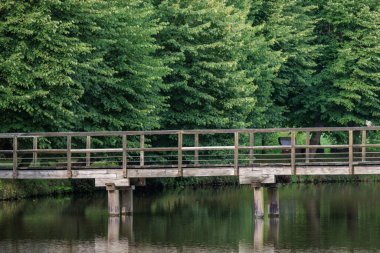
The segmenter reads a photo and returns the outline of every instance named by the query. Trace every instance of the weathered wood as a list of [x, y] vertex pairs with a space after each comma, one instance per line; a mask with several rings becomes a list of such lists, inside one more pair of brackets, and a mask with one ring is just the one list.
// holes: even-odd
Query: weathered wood
[[[310, 149], [311, 148], [307, 147], [305, 149], [305, 162], [308, 163], [310, 162]], [[307, 132], [304, 134], [306, 134], [305, 139], [306, 137], [306, 146], [310, 145], [310, 133], [309, 131], [305, 131]]]
[[254, 134], [255, 133], [251, 132], [249, 134], [249, 144], [251, 148], [249, 150], [249, 164], [251, 165], [253, 164], [254, 154], [254, 148], [253, 150], [254, 142]]
[[367, 134], [366, 130], [363, 130], [362, 133], [362, 146], [363, 144], [362, 151], [362, 162], [365, 162], [366, 160], [366, 146], [365, 148], [367, 136], [366, 132]]
[[128, 136], [124, 135], [122, 137], [122, 150], [123, 148], [122, 157], [122, 165], [123, 175], [124, 177], [128, 177], [127, 170], [127, 150], [126, 152], [127, 148], [127, 137]]
[[174, 168], [175, 169], [172, 168], [168, 169], [128, 169], [128, 177], [131, 178], [145, 178], [164, 177], [178, 177], [181, 175], [178, 173], [178, 169]]
[[236, 132], [234, 134], [234, 175], [239, 175], [239, 144], [239, 134], [240, 133]]
[[124, 215], [132, 215], [133, 213], [133, 188], [135, 187], [126, 187], [128, 188], [123, 188], [121, 191], [121, 214]]
[[[199, 166], [199, 152], [198, 150], [194, 150], [194, 164], [195, 166]], [[199, 147], [199, 134], [197, 133], [195, 134], [194, 135], [194, 147], [197, 148]]]
[[353, 132], [351, 129], [349, 132], [349, 166], [350, 174], [354, 174], [353, 161]]
[[296, 147], [295, 133], [293, 130], [291, 133], [291, 164], [292, 174], [295, 175], [296, 173], [296, 150], [295, 145]]
[[104, 179], [98, 178], [100, 179], [95, 179], [95, 187], [107, 187], [105, 186], [109, 184], [113, 184], [117, 187], [128, 187], [130, 186], [130, 182], [129, 179]]
[[17, 137], [14, 137], [13, 140], [13, 178], [15, 179], [17, 178], [17, 174], [18, 158], [17, 154], [18, 144]]
[[[145, 137], [142, 133], [142, 135], [140, 135], [140, 148], [143, 149], [145, 145]], [[140, 166], [144, 166], [144, 151], [140, 151]]]
[[71, 151], [71, 140], [72, 140], [71, 136], [67, 136], [67, 174], [68, 178], [71, 178], [72, 176], [71, 165], [72, 167], [71, 154], [72, 154]]
[[107, 184], [106, 187], [106, 189], [108, 193], [108, 211], [110, 216], [119, 216], [120, 212], [120, 203], [119, 190], [116, 190], [116, 188], [115, 184]]
[[183, 176], [182, 159], [182, 154], [183, 140], [183, 136], [182, 131], [179, 131], [178, 134], [178, 159], [177, 157], [178, 161], [178, 173], [181, 175], [179, 176]]
[[[32, 165], [35, 166], [36, 166], [38, 157], [37, 152], [38, 151], [34, 151], [33, 154], [32, 161]], [[38, 150], [38, 137], [33, 137], [33, 148], [34, 150]]]
[[232, 167], [228, 168], [228, 167], [224, 168], [187, 168], [183, 170], [183, 176], [186, 177], [201, 177], [220, 176], [233, 176], [234, 174], [234, 168]]
[[271, 217], [278, 217], [279, 215], [279, 198], [278, 189], [276, 185], [272, 185], [267, 188], [268, 196], [268, 216]]
[[254, 215], [256, 219], [260, 219], [264, 218], [264, 198], [263, 187], [259, 184], [254, 184], [256, 185], [252, 185], [252, 186], [254, 190]]
[[[107, 231], [108, 239], [108, 244], [101, 252], [115, 252], [113, 251], [112, 250], [112, 245], [119, 241], [120, 233], [120, 217], [116, 216], [112, 216], [108, 218], [108, 227]], [[95, 252], [100, 252], [100, 251], [95, 250]]]
[[[253, 241], [253, 251], [250, 249], [242, 252], [260, 252], [262, 253], [264, 252], [268, 253], [273, 251], [268, 251], [268, 247], [267, 249], [264, 245], [264, 230], [265, 232], [264, 225], [264, 219], [256, 219], [252, 222], [254, 222]], [[274, 249], [273, 252], [276, 252]]]
[[272, 184], [276, 183], [275, 175], [269, 175], [261, 174], [263, 175], [255, 176], [245, 176], [239, 175], [239, 183], [242, 184], [251, 185], [251, 184], [259, 182], [263, 184]]
[[291, 167], [289, 166], [279, 166], [273, 167], [275, 166], [267, 166], [263, 167], [241, 167], [239, 171], [241, 176], [252, 177], [262, 175], [291, 175]]
[[322, 167], [314, 166], [298, 166], [297, 169], [297, 175], [349, 175], [350, 171], [348, 166], [320, 166]]
[[86, 139], [86, 151], [87, 149], [86, 154], [86, 167], [90, 167], [91, 161], [91, 152], [89, 151], [91, 148], [91, 136], [87, 136]]

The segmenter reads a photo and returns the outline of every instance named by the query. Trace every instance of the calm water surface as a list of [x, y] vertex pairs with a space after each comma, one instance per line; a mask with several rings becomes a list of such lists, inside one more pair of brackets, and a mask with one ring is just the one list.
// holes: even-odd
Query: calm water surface
[[296, 185], [280, 187], [280, 218], [255, 221], [252, 216], [252, 191], [250, 187], [169, 191], [155, 194], [136, 193], [134, 198], [136, 214], [132, 217], [109, 218], [107, 214], [106, 194], [89, 197], [75, 197], [53, 198], [7, 202], [0, 202], [0, 252], [221, 252], [380, 252], [380, 184], [330, 184], [328, 185]]

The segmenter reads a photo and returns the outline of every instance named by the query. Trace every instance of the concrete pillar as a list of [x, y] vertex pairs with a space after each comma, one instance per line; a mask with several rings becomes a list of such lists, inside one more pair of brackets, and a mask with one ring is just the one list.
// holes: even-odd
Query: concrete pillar
[[260, 183], [253, 183], [252, 186], [254, 190], [254, 212], [255, 218], [260, 219], [262, 219], [264, 216], [264, 199], [263, 188]]
[[107, 184], [106, 187], [108, 194], [108, 207], [109, 215], [112, 216], [119, 216], [120, 214], [120, 205], [119, 190], [116, 190], [116, 188], [114, 184]]
[[130, 186], [132, 187], [123, 188], [121, 191], [121, 199], [122, 197], [121, 204], [121, 211], [122, 215], [132, 215], [133, 213], [133, 194], [134, 186]]
[[279, 217], [279, 200], [278, 187], [275, 185], [271, 185], [271, 186], [267, 188], [268, 196], [268, 216], [271, 217]]

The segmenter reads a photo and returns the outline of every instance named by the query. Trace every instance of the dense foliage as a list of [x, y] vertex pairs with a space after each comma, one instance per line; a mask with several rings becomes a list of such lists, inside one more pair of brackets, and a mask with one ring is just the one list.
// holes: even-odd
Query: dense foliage
[[181, 0], [148, 1], [96, 0], [84, 1], [74, 0], [20, 1], [4, 0], [0, 5], [0, 132], [80, 130], [124, 130], [170, 128], [239, 128], [243, 127], [364, 125], [366, 119], [378, 124], [380, 116], [380, 0], [307, 0], [247, 0], [241, 1], [227, 0]]

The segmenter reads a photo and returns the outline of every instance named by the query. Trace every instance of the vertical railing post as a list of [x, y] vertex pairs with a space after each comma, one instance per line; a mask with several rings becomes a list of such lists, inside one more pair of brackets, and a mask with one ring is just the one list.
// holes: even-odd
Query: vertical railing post
[[366, 141], [367, 137], [366, 139], [367, 133], [366, 135], [366, 130], [363, 130], [362, 133], [362, 162], [365, 162], [366, 160], [366, 149], [365, 144], [366, 146]]
[[349, 170], [350, 174], [354, 174], [353, 167], [353, 131], [351, 130], [349, 130]]
[[128, 177], [127, 172], [127, 137], [128, 136], [124, 135], [122, 137], [122, 165], [123, 175], [126, 179], [127, 175]]
[[91, 149], [91, 136], [87, 136], [86, 139], [86, 166], [87, 168], [90, 167], [91, 163], [91, 152], [87, 150]]
[[296, 173], [296, 147], [295, 132], [293, 129], [291, 132], [291, 170], [293, 175], [297, 174]]
[[38, 137], [36, 136], [34, 137], [33, 138], [33, 153], [32, 164], [35, 168], [37, 161], [38, 157], [37, 157], [38, 141]]
[[67, 177], [70, 178], [72, 177], [72, 163], [71, 154], [72, 156], [71, 151], [71, 142], [72, 138], [69, 134], [69, 136], [67, 136]]
[[18, 141], [16, 136], [14, 136], [13, 139], [13, 178], [16, 179], [18, 175], [17, 171], [18, 159], [17, 153], [18, 147]]
[[[199, 150], [195, 150], [194, 153], [194, 164], [195, 166], [199, 166]], [[199, 135], [200, 134], [196, 133], [194, 135], [194, 147], [197, 148], [199, 147]]]
[[249, 154], [249, 165], [253, 165], [254, 153], [254, 148], [253, 150], [254, 142], [254, 134], [255, 133], [251, 132], [249, 134], [249, 147], [250, 145]]
[[[142, 133], [140, 136], [140, 148], [143, 149], [144, 149], [145, 145], [145, 137]], [[140, 166], [144, 166], [144, 152], [142, 149], [140, 152]]]
[[183, 174], [183, 170], [182, 161], [183, 159], [182, 155], [183, 139], [183, 131], [179, 131], [178, 134], [178, 168], [179, 174], [182, 178]]
[[[310, 162], [310, 148], [308, 147], [306, 147], [305, 152], [305, 162], [308, 163]], [[308, 131], [306, 131], [306, 137], [305, 135], [306, 141], [306, 146], [310, 145], [310, 132]]]
[[238, 171], [239, 165], [239, 134], [236, 130], [236, 132], [234, 132], [234, 174], [235, 176], [239, 175]]

